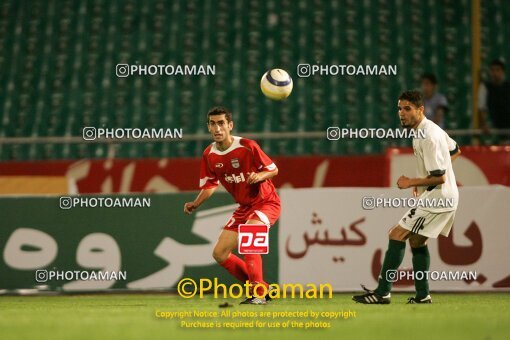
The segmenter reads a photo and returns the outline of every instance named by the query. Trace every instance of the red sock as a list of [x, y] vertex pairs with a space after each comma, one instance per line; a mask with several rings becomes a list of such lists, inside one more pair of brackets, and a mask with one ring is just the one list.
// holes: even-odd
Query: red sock
[[[268, 285], [263, 279], [263, 271], [262, 258], [260, 254], [246, 254], [244, 257], [246, 265], [247, 272], [250, 283], [254, 284], [257, 283], [261, 283], [268, 287]], [[259, 287], [257, 293], [259, 295], [263, 295], [264, 291], [262, 287]]]
[[220, 264], [223, 267], [232, 275], [242, 282], [244, 283], [249, 279], [245, 262], [235, 255], [231, 253], [225, 261]]

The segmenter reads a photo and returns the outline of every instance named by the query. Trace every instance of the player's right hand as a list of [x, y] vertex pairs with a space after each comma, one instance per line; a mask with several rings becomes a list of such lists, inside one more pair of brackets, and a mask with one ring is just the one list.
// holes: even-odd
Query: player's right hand
[[194, 202], [188, 202], [184, 204], [184, 213], [188, 214], [188, 215], [192, 214], [193, 210], [197, 209], [197, 208], [194, 204]]

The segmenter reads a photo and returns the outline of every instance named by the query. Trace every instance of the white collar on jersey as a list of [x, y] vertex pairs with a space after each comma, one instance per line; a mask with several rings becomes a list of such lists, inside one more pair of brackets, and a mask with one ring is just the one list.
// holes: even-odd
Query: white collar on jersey
[[418, 126], [417, 126], [416, 130], [425, 128], [426, 123], [427, 125], [428, 119], [424, 116], [422, 120]]
[[232, 136], [234, 140], [230, 147], [223, 151], [221, 151], [217, 148], [216, 143], [217, 142], [213, 142], [212, 145], [210, 152], [211, 153], [217, 154], [220, 155], [224, 155], [230, 152], [235, 149], [243, 147], [240, 142], [241, 138], [242, 137], [236, 136]]

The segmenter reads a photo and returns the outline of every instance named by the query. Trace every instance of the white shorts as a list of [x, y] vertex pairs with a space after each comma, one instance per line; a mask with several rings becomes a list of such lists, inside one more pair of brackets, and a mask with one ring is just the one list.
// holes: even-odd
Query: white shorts
[[399, 225], [412, 232], [429, 238], [437, 238], [440, 234], [446, 237], [448, 236], [453, 225], [456, 210], [435, 213], [423, 210], [419, 208], [412, 208], [405, 214], [399, 222]]

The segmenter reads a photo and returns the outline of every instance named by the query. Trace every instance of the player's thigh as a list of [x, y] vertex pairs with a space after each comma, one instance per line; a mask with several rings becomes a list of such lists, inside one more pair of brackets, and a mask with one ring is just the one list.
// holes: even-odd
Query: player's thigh
[[238, 233], [234, 231], [224, 229], [222, 230], [213, 251], [213, 255], [215, 258], [218, 257], [228, 256], [228, 254], [237, 248], [238, 237]]
[[397, 224], [389, 230], [389, 239], [399, 241], [406, 241], [411, 235], [410, 231]]

